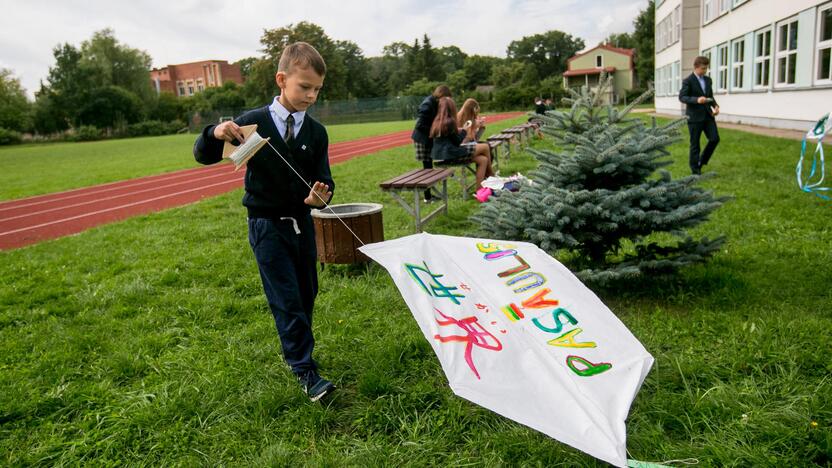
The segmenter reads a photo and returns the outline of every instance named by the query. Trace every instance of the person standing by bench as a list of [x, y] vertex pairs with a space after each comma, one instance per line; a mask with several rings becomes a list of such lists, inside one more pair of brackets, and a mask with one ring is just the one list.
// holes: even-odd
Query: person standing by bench
[[[429, 134], [431, 126], [436, 116], [439, 99], [446, 97], [451, 98], [451, 93], [450, 88], [446, 85], [440, 85], [435, 88], [432, 94], [426, 97], [421, 103], [417, 112], [417, 120], [411, 137], [414, 143], [416, 159], [422, 163], [424, 169], [428, 169], [433, 168], [431, 153], [433, 142]], [[424, 191], [424, 198], [425, 202], [431, 202], [431, 194], [429, 190]]]
[[472, 98], [467, 98], [457, 114], [457, 124], [459, 128], [464, 128], [467, 122], [471, 122], [467, 130], [463, 143], [478, 142], [485, 130], [484, 118], [479, 117], [480, 108], [478, 102]]
[[441, 97], [436, 116], [430, 128], [429, 137], [433, 139], [433, 145], [430, 159], [438, 161], [451, 161], [457, 159], [471, 158], [477, 165], [476, 178], [476, 189], [481, 188], [484, 179], [494, 175], [491, 163], [490, 149], [488, 144], [484, 143], [462, 144], [473, 122], [466, 122], [463, 128], [459, 129], [456, 118], [457, 114], [456, 105], [451, 97]]

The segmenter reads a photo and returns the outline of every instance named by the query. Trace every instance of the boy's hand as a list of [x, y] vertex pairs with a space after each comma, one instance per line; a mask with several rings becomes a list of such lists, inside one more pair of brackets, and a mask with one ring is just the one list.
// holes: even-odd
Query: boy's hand
[[241, 144], [245, 141], [245, 137], [242, 131], [238, 125], [232, 121], [227, 121], [217, 125], [214, 129], [213, 134], [215, 138], [229, 142], [236, 140]]
[[315, 182], [308, 196], [304, 201], [305, 204], [316, 208], [321, 208], [325, 206], [324, 202], [328, 202], [332, 195], [328, 185], [320, 182]]

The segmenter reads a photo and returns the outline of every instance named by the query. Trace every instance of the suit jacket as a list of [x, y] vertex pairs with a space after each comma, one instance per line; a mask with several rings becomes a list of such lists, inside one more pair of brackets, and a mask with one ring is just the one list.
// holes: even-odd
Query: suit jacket
[[[710, 108], [718, 105], [714, 98], [713, 93], [712, 80], [707, 75], [703, 77], [706, 89], [702, 89], [698, 80], [693, 72], [683, 81], [679, 96], [679, 100], [686, 104], [686, 115], [689, 122], [702, 122], [708, 119], [714, 119]], [[702, 104], [697, 103], [698, 97], [704, 97], [714, 99], [713, 102]]]

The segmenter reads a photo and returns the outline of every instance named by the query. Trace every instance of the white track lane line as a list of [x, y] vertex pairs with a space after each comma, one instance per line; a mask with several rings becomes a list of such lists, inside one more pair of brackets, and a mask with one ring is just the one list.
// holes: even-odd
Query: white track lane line
[[197, 188], [166, 195], [131, 203], [83, 214], [50, 222], [0, 233], [0, 237], [24, 231], [37, 229], [44, 227], [90, 216], [138, 205], [144, 204], [155, 201], [201, 190], [216, 186], [227, 184], [234, 182], [243, 181], [242, 176], [238, 179], [217, 183]]

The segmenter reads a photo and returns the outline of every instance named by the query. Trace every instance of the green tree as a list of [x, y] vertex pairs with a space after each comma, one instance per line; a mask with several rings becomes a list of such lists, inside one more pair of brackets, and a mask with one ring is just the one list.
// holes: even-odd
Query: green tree
[[608, 36], [605, 40], [606, 43], [612, 46], [620, 48], [631, 49], [637, 48], [637, 43], [635, 39], [632, 34], [626, 33], [613, 33]]
[[4, 128], [20, 132], [28, 130], [31, 126], [31, 105], [20, 82], [9, 69], [0, 69], [0, 128]]
[[524, 37], [519, 40], [512, 41], [507, 48], [507, 57], [525, 63], [531, 63], [536, 67], [539, 77], [544, 78], [555, 75], [561, 75], [566, 69], [567, 59], [585, 47], [584, 41], [561, 31], [552, 30], [545, 33]]
[[94, 90], [90, 94], [89, 99], [79, 108], [77, 117], [78, 125], [90, 125], [100, 128], [116, 129], [140, 121], [144, 117], [143, 104], [137, 95], [120, 86], [108, 85]]
[[115, 37], [113, 30], [108, 28], [94, 33], [92, 38], [82, 43], [80, 51], [81, 55], [79, 66], [88, 70], [95, 87], [119, 86], [141, 98], [144, 103], [150, 103], [155, 93], [148, 76], [148, 71], [151, 67], [152, 61], [150, 56], [145, 52], [120, 43]]
[[599, 105], [612, 80], [606, 77], [597, 91], [590, 92], [584, 87], [580, 93], [570, 89], [572, 108], [566, 112], [553, 111], [545, 118], [544, 133], [555, 137], [559, 143], [556, 150], [531, 151], [540, 163], [532, 175], [534, 185], [522, 188], [518, 193], [505, 193], [483, 205], [474, 218], [486, 235], [491, 238], [530, 241], [564, 261], [582, 279], [600, 283], [636, 276], [671, 272], [685, 265], [704, 261], [719, 250], [725, 239], [692, 239], [685, 231], [706, 221], [709, 215], [727, 200], [697, 186], [701, 176], [689, 176], [674, 180], [664, 168], [672, 163], [667, 147], [680, 139], [678, 130], [686, 122], [683, 118], [664, 126], [646, 125], [640, 119], [626, 119], [626, 115], [639, 101], [620, 111], [609, 105]]
[[313, 23], [303, 21], [283, 27], [265, 30], [260, 40], [265, 54], [264, 58], [271, 66], [271, 71], [267, 74], [269, 66], [260, 61], [253, 68], [252, 79], [260, 80], [259, 89], [261, 93], [268, 89], [275, 90], [274, 77], [281, 54], [286, 46], [295, 42], [306, 42], [316, 48], [323, 58], [327, 66], [327, 73], [324, 86], [319, 95], [319, 100], [336, 99], [344, 99], [348, 96], [347, 75], [344, 59], [341, 54], [335, 41], [328, 36], [321, 27]]
[[435, 49], [445, 77], [463, 68], [466, 60], [467, 56], [459, 47], [453, 45], [439, 48]]
[[425, 96], [431, 94], [437, 86], [443, 83], [436, 81], [430, 81], [424, 78], [420, 78], [412, 83], [402, 91], [405, 96]]
[[654, 34], [655, 4], [653, 0], [649, 0], [648, 5], [645, 9], [640, 12], [634, 23], [635, 30], [632, 36], [635, 42], [636, 54], [635, 59], [636, 73], [639, 84], [639, 86], [646, 87], [648, 83], [653, 81], [654, 77]]
[[372, 83], [370, 79], [369, 69], [369, 65], [361, 48], [355, 43], [351, 41], [344, 41], [338, 40], [336, 43], [336, 48], [342, 58], [346, 72], [347, 79], [346, 84], [348, 96], [355, 98], [369, 97], [374, 95]]
[[87, 68], [81, 66], [81, 51], [66, 42], [65, 44], [54, 47], [53, 52], [56, 64], [50, 68], [45, 84], [41, 83], [41, 88], [36, 95], [37, 107], [36, 130], [51, 133], [64, 130], [77, 123], [78, 111], [87, 100], [91, 92], [95, 87], [91, 71]]
[[36, 99], [33, 105], [32, 113], [33, 127], [38, 134], [45, 135], [53, 134], [69, 128], [69, 120], [64, 110], [54, 103], [54, 95], [42, 86], [40, 91], [36, 92]]
[[520, 81], [526, 67], [524, 63], [514, 61], [496, 65], [492, 67], [492, 72], [490, 80], [492, 84], [498, 87], [507, 87]]
[[248, 107], [253, 107], [262, 105], [272, 100], [274, 96], [279, 95], [279, 89], [275, 81], [275, 77], [277, 66], [277, 62], [266, 58], [261, 58], [252, 64], [249, 71], [249, 75], [243, 86], [243, 92]]
[[429, 37], [425, 34], [424, 34], [417, 62], [421, 77], [431, 81], [440, 81], [444, 79], [445, 75], [440, 58], [436, 51], [432, 46]]
[[260, 59], [257, 57], [247, 57], [234, 62], [234, 64], [240, 67], [242, 77], [244, 81], [248, 78], [251, 72], [253, 65]]
[[153, 101], [148, 112], [148, 118], [152, 120], [156, 120], [164, 122], [168, 122], [176, 120], [187, 120], [187, 117], [184, 104], [184, 99], [177, 98], [172, 92], [161, 92]]
[[461, 96], [469, 89], [467, 88], [468, 80], [467, 76], [465, 74], [464, 70], [457, 70], [447, 75], [447, 84], [450, 88], [455, 96]]
[[491, 79], [494, 66], [503, 63], [502, 59], [496, 57], [476, 55], [466, 56], [463, 66], [463, 69], [468, 80], [465, 87], [467, 89], [473, 89], [479, 85], [493, 84]]
[[540, 79], [537, 69], [533, 64], [528, 63], [523, 66], [522, 72], [520, 76], [520, 82], [523, 86], [528, 87], [535, 87], [539, 85]]

